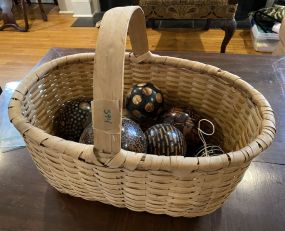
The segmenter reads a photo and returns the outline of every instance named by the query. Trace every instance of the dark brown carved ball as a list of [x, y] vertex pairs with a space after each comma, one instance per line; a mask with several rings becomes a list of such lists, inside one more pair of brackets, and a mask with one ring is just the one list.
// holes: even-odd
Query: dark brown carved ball
[[158, 87], [151, 83], [140, 83], [142, 84], [137, 84], [132, 87], [133, 88], [129, 90], [125, 102], [127, 111], [128, 110], [135, 120], [140, 121], [145, 121], [149, 119], [153, 119], [155, 117], [161, 112], [164, 100], [162, 93]]
[[147, 138], [148, 146], [148, 153], [151, 154], [164, 155], [168, 156], [179, 155], [184, 155], [186, 150], [186, 145], [185, 140], [182, 133], [176, 128], [173, 126], [169, 124], [157, 124], [149, 128], [145, 133]]
[[190, 140], [191, 140], [191, 136], [194, 129], [198, 129], [197, 128], [195, 124], [194, 119], [189, 116], [189, 115], [178, 108], [173, 107], [168, 111], [162, 115], [162, 123], [167, 123], [172, 125], [179, 129], [185, 137], [187, 141]]
[[170, 124], [174, 126], [181, 131], [185, 138], [185, 140], [187, 144], [187, 153], [195, 151], [202, 143], [199, 137], [198, 132], [198, 114], [193, 110], [188, 109], [187, 113], [181, 108], [177, 107], [173, 107], [170, 109], [162, 115], [161, 119], [162, 123], [166, 123]]
[[72, 100], [65, 103], [58, 111], [55, 116], [54, 121], [54, 133], [55, 135], [65, 139], [74, 141], [78, 142], [81, 134], [86, 126], [91, 120], [92, 117], [91, 112], [91, 99], [75, 99], [77, 100]]
[[[194, 122], [196, 127], [198, 128], [198, 124], [201, 119], [206, 119], [212, 122], [214, 126], [215, 130], [214, 134], [209, 136], [204, 135], [207, 144], [211, 143], [212, 144], [219, 145], [217, 146], [223, 147], [224, 143], [224, 138], [223, 131], [221, 127], [215, 120], [214, 114], [212, 115], [207, 115], [207, 114], [195, 111], [192, 107], [185, 107], [181, 109], [186, 113], [192, 118]], [[201, 121], [200, 125], [201, 130], [207, 133], [212, 133], [213, 129], [212, 125], [205, 121]], [[195, 156], [195, 150], [199, 147], [192, 145], [188, 143], [187, 152], [187, 156]], [[200, 139], [199, 140], [199, 146], [203, 144], [202, 143]], [[197, 136], [198, 138], [198, 130], [196, 130], [197, 134], [196, 138]]]

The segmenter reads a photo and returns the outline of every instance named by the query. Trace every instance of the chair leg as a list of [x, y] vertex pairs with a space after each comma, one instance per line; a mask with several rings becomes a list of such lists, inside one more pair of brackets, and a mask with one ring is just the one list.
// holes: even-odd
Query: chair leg
[[43, 6], [41, 0], [38, 0], [38, 2], [41, 13], [43, 20], [45, 21], [49, 20], [47, 18], [47, 16], [43, 8]]
[[27, 14], [27, 10], [25, 0], [21, 0], [21, 4], [23, 11], [24, 20], [25, 24], [25, 30], [28, 31], [29, 30], [29, 26]]
[[226, 48], [228, 44], [231, 39], [232, 38], [237, 26], [235, 19], [223, 19], [225, 20], [220, 20], [221, 24], [221, 26], [220, 24], [221, 29], [225, 31], [225, 35], [221, 45], [221, 49], [220, 52], [225, 54]]
[[206, 22], [206, 26], [205, 24], [204, 30], [208, 31], [210, 28], [212, 20], [211, 19], [207, 19]]
[[17, 23], [13, 14], [11, 11], [13, 6], [13, 1], [0, 1], [0, 6], [2, 13], [3, 24], [1, 25], [0, 26], [0, 31], [1, 31], [7, 28], [12, 27], [18, 30], [19, 31], [24, 32], [28, 31], [24, 28], [20, 27]]

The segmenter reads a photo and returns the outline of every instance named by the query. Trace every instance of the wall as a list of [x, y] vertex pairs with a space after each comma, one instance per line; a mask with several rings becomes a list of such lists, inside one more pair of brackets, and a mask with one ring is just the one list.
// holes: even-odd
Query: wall
[[95, 13], [100, 11], [100, 7], [99, 2], [98, 0], [71, 0], [72, 6], [73, 7], [74, 17], [92, 17]]
[[59, 13], [72, 13], [73, 15], [73, 8], [72, 4], [70, 0], [58, 0], [59, 9], [60, 9]]
[[99, 0], [91, 0], [91, 8], [93, 13], [101, 12], [100, 11], [100, 4]]

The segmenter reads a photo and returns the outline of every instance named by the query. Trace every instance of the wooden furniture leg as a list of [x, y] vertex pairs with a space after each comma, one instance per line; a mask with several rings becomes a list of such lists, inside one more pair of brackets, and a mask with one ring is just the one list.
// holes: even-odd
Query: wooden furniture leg
[[25, 0], [21, 0], [21, 5], [23, 10], [23, 14], [24, 18], [25, 26], [26, 31], [28, 31], [29, 27], [28, 19], [27, 14], [27, 10]]
[[[14, 1], [8, 0], [3, 0], [1, 1], [0, 2], [0, 7], [2, 10], [3, 23], [0, 27], [0, 31], [4, 30], [5, 28], [12, 27], [18, 30], [19, 31], [24, 32], [28, 31], [29, 25], [28, 27], [27, 20], [25, 20], [25, 27], [23, 28], [18, 25], [12, 12], [13, 2]], [[25, 16], [25, 4], [23, 4], [23, 1], [25, 0], [21, 0], [22, 5], [24, 14]]]
[[39, 7], [41, 12], [42, 17], [44, 21], [47, 21], [47, 16], [44, 10], [42, 5], [42, 1], [40, 0], [38, 0]]
[[209, 30], [209, 29], [213, 23], [216, 26], [214, 27], [220, 28], [225, 31], [225, 35], [221, 45], [220, 52], [221, 53], [225, 53], [226, 49], [227, 46], [233, 36], [234, 33], [237, 25], [235, 19], [207, 19], [206, 24], [204, 28], [205, 30]]
[[[42, 1], [40, 0], [38, 0], [39, 7], [41, 12], [42, 17], [44, 21], [47, 21], [47, 16], [43, 8]], [[30, 0], [26, 0], [27, 3], [30, 7], [31, 5], [32, 4]], [[12, 0], [14, 1], [17, 6], [18, 4], [18, 0]], [[56, 5], [57, 4], [58, 4], [56, 0], [54, 1]], [[23, 6], [23, 1], [21, 0], [22, 4]], [[26, 18], [25, 15], [24, 17]]]
[[208, 31], [210, 29], [211, 23], [211, 19], [206, 19], [206, 24], [204, 28], [204, 30]]
[[221, 45], [221, 49], [220, 52], [225, 54], [226, 48], [228, 44], [231, 39], [232, 38], [237, 26], [235, 19], [223, 19], [225, 20], [221, 20], [221, 23], [220, 28], [225, 31], [225, 35]]
[[[13, 0], [16, 5], [20, 4], [19, 3], [18, 0]], [[31, 5], [32, 4], [30, 0], [26, 0], [26, 2], [29, 4], [27, 5]]]

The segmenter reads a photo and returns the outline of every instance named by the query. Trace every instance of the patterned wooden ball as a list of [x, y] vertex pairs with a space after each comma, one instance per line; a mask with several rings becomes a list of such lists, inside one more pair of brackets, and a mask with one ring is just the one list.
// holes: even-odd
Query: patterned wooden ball
[[[186, 107], [182, 109], [185, 113], [189, 114], [192, 119], [193, 117], [193, 120], [198, 127], [198, 124], [199, 120], [204, 119], [206, 119], [210, 121], [214, 124], [215, 130], [215, 131], [214, 135], [206, 137], [207, 144], [208, 143], [213, 143], [221, 145], [223, 145], [224, 139], [224, 137], [223, 132], [221, 127], [215, 120], [213, 116], [215, 115], [208, 115], [204, 113], [199, 112], [199, 113], [195, 111], [192, 107]], [[210, 123], [206, 122], [202, 122], [200, 125], [202, 130], [207, 133], [211, 133], [213, 129], [212, 125]]]
[[215, 156], [219, 155], [224, 154], [224, 152], [221, 147], [217, 146], [218, 145], [207, 144], [206, 147], [203, 145], [196, 150], [196, 155], [194, 155], [200, 157], [211, 156]]
[[188, 107], [180, 107], [182, 108], [178, 110], [181, 110], [187, 114], [188, 114], [191, 119], [192, 117], [192, 119], [196, 125], [196, 122], [198, 125], [198, 121], [204, 117], [204, 115], [199, 112], [199, 113], [193, 108], [190, 106], [186, 106]]
[[187, 144], [187, 153], [194, 154], [193, 152], [202, 144], [198, 134], [197, 120], [198, 114], [194, 111], [188, 111], [188, 113], [186, 113], [183, 109], [183, 108], [176, 107], [172, 107], [172, 108], [162, 115], [161, 119], [162, 123], [166, 123], [170, 124], [174, 126], [181, 131], [184, 136], [185, 140]]
[[[212, 144], [214, 144], [223, 147], [224, 145], [224, 136], [222, 127], [219, 124], [215, 119], [214, 114], [213, 115], [209, 114], [209, 115], [204, 113], [198, 112], [200, 113], [196, 113], [196, 118], [195, 120], [198, 127], [198, 123], [201, 119], [205, 119], [211, 121], [211, 123], [204, 121], [201, 122], [200, 125], [201, 130], [205, 132], [206, 133], [212, 133], [213, 129], [212, 123], [214, 125], [214, 129], [215, 131], [213, 135], [208, 136], [204, 136], [205, 139], [207, 143]], [[191, 154], [191, 156], [195, 155], [195, 150], [199, 147], [191, 147], [191, 150], [190, 149], [190, 148], [187, 149], [187, 153]], [[189, 109], [184, 109], [186, 113], [187, 111], [188, 113]], [[199, 144], [202, 145], [202, 142]], [[191, 152], [193, 153], [189, 152], [190, 151], [193, 151]]]
[[148, 119], [152, 119], [152, 118], [157, 116], [162, 110], [162, 108], [164, 100], [162, 93], [158, 87], [151, 83], [140, 83], [142, 84], [138, 84], [134, 85], [132, 89], [130, 89], [125, 100], [126, 108], [131, 114], [134, 118], [136, 120], [140, 121], [144, 121]]
[[81, 134], [86, 126], [90, 121], [92, 117], [91, 108], [91, 100], [87, 99], [75, 99], [77, 100], [72, 100], [65, 103], [62, 108], [60, 108], [56, 115], [54, 119], [54, 131], [55, 135], [65, 139], [74, 141], [78, 142], [79, 139]]
[[145, 133], [147, 138], [148, 146], [148, 154], [164, 155], [168, 156], [177, 155], [184, 155], [186, 150], [186, 143], [182, 133], [176, 128], [172, 125], [168, 124], [157, 124], [149, 128]]
[[130, 119], [126, 118], [123, 118], [122, 121], [121, 140], [121, 148], [131, 151], [136, 152], [142, 153], [146, 153], [147, 149], [147, 143], [145, 135], [141, 129], [139, 125]]
[[190, 133], [195, 129], [197, 129], [196, 125], [193, 119], [188, 114], [184, 112], [179, 108], [174, 107], [162, 115], [162, 123], [165, 123], [170, 124], [174, 126], [182, 132], [182, 133], [185, 137], [187, 141], [189, 140], [192, 134]]
[[[147, 143], [145, 135], [138, 124], [131, 120], [127, 118], [123, 118], [122, 120], [121, 139], [121, 148], [130, 151], [142, 153], [146, 153], [147, 149]], [[94, 142], [94, 138], [92, 124], [91, 122], [84, 130], [80, 138], [80, 143], [91, 144], [95, 143]]]

